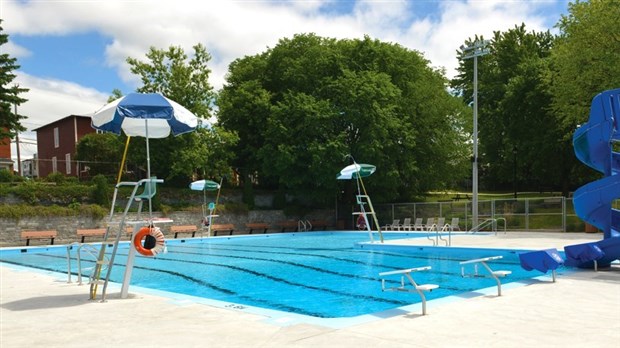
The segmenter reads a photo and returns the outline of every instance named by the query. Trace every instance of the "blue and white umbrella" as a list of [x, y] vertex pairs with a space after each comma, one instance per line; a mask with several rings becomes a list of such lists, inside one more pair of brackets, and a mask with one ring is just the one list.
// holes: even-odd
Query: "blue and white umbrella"
[[92, 127], [99, 130], [120, 134], [122, 130], [127, 136], [141, 136], [146, 138], [147, 166], [147, 175], [150, 179], [150, 161], [149, 138], [165, 138], [171, 134], [178, 135], [195, 130], [203, 120], [199, 118], [180, 104], [157, 93], [131, 93], [104, 106], [92, 115]]

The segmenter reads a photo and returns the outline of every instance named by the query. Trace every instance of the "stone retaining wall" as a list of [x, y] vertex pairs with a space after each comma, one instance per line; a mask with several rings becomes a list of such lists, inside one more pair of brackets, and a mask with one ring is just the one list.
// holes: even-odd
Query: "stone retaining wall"
[[[76, 229], [102, 228], [107, 226], [108, 217], [98, 220], [86, 217], [27, 217], [29, 218], [13, 219], [0, 218], [0, 247], [26, 245], [20, 238], [21, 231], [28, 230], [57, 230], [59, 234], [54, 244], [66, 244], [79, 241], [76, 234]], [[213, 223], [231, 223], [235, 225], [235, 234], [247, 233], [248, 229], [245, 227], [245, 223], [254, 222], [264, 222], [271, 226], [268, 232], [281, 231], [276, 225], [280, 221], [296, 219], [286, 217], [281, 210], [254, 210], [244, 214], [235, 214], [225, 213], [216, 218]], [[165, 217], [172, 219], [175, 222], [159, 226], [167, 237], [174, 237], [170, 232], [170, 225], [193, 225], [200, 226], [203, 218], [201, 212], [174, 212]], [[326, 220], [332, 228], [336, 226], [334, 210], [319, 210], [306, 215], [305, 220]], [[110, 225], [113, 228], [118, 228], [120, 220], [120, 215], [116, 215]], [[49, 244], [49, 239], [42, 240], [31, 240], [30, 245]], [[129, 214], [127, 220], [136, 220], [136, 214]], [[90, 237], [86, 241], [100, 241], [99, 237]], [[161, 213], [153, 213], [154, 217], [163, 217]], [[123, 234], [123, 240], [129, 239], [127, 235]]]

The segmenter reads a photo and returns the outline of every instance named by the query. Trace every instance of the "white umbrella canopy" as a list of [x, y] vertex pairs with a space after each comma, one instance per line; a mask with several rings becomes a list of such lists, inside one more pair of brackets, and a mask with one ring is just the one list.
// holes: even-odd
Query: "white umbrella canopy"
[[197, 180], [199, 181], [195, 181], [190, 184], [190, 189], [193, 190], [201, 191], [205, 190], [212, 191], [218, 190], [220, 188], [220, 184], [216, 182], [209, 180]]
[[336, 178], [340, 180], [355, 179], [370, 176], [376, 171], [376, 167], [374, 165], [366, 164], [360, 164], [354, 163], [342, 169]]

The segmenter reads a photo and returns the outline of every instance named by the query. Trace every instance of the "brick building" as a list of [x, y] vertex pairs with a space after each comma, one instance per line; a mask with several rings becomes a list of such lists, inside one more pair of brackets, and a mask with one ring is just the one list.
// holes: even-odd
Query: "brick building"
[[84, 135], [96, 132], [91, 126], [91, 118], [86, 116], [72, 115], [33, 130], [37, 132], [37, 141], [38, 173], [40, 177], [45, 177], [51, 173], [58, 172], [68, 176], [78, 176], [79, 172], [78, 163], [74, 160], [77, 143]]
[[13, 162], [11, 158], [11, 150], [10, 143], [11, 143], [9, 138], [3, 138], [5, 139], [0, 139], [0, 170], [5, 169], [9, 170], [9, 171], [13, 170]]

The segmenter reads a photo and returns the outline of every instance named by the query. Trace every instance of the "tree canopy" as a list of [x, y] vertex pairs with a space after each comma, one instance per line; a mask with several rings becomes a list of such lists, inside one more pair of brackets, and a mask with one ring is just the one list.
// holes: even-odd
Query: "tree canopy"
[[566, 192], [570, 182], [580, 184], [592, 180], [596, 174], [576, 159], [573, 151], [572, 136], [577, 126], [588, 121], [591, 103], [594, 96], [606, 90], [620, 87], [620, 27], [617, 22], [620, 17], [620, 1], [611, 1], [593, 0], [587, 2], [577, 1], [569, 5], [569, 12], [561, 18], [557, 25], [560, 32], [552, 53], [552, 82], [549, 89], [553, 97], [552, 110], [562, 130], [561, 144], [563, 149], [561, 156], [563, 161], [561, 168]]
[[430, 189], [444, 188], [467, 172], [470, 150], [464, 146], [468, 135], [465, 121], [469, 113], [465, 105], [447, 92], [447, 81], [441, 72], [430, 67], [429, 62], [418, 52], [409, 50], [399, 45], [370, 39], [337, 40], [310, 34], [300, 34], [279, 41], [277, 45], [263, 53], [238, 59], [230, 65], [226, 83], [220, 94], [218, 120], [223, 127], [238, 134], [240, 139], [235, 150], [237, 157], [234, 163], [245, 180], [256, 179], [262, 186], [280, 189], [315, 202], [332, 202], [339, 189], [335, 176], [348, 163], [344, 157], [350, 153], [358, 162], [375, 164], [378, 170], [367, 183], [377, 200], [408, 200]]
[[[558, 127], [550, 109], [551, 97], [549, 90], [549, 60], [554, 38], [549, 32], [528, 32], [524, 24], [503, 32], [495, 32], [493, 38], [488, 42], [489, 54], [478, 57], [478, 107], [481, 179], [487, 189], [503, 189], [512, 188], [516, 191], [520, 188], [537, 189], [541, 187], [551, 186], [558, 181], [557, 168], [558, 138], [562, 136], [558, 132]], [[473, 59], [464, 59], [464, 52], [458, 51], [460, 61], [459, 74], [452, 82], [452, 86], [456, 89], [466, 102], [470, 102], [473, 94]], [[480, 36], [467, 41], [466, 44], [483, 40]]]

